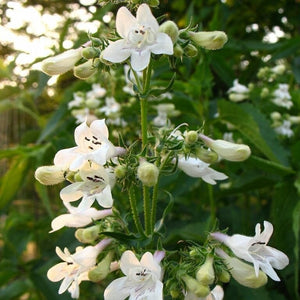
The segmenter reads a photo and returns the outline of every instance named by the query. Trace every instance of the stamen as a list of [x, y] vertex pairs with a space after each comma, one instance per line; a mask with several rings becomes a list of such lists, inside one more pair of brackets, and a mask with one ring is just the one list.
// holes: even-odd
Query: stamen
[[260, 245], [264, 245], [267, 243], [263, 242], [254, 242], [256, 243], [252, 243], [251, 246], [253, 246], [257, 244]]
[[86, 137], [85, 138], [86, 141], [90, 141], [90, 139]]
[[95, 149], [91, 146], [87, 147], [92, 150], [93, 150]]

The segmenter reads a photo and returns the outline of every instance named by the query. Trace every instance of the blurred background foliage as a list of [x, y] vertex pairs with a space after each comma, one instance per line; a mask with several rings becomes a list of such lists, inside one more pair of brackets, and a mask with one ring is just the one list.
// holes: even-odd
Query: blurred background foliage
[[[279, 61], [291, 67], [284, 76], [294, 100], [293, 115], [299, 115], [300, 111], [300, 17], [300, 2], [296, 0], [219, 1], [215, 0], [205, 1], [166, 0], [161, 2], [160, 8], [152, 10], [156, 16], [174, 20], [180, 28], [186, 27], [190, 22], [201, 30], [222, 30], [227, 33], [229, 41], [222, 50], [210, 52], [199, 49], [199, 57], [191, 59], [184, 58], [176, 70], [176, 81], [173, 87], [174, 97], [172, 101], [181, 115], [171, 120], [175, 125], [187, 121], [192, 129], [204, 125], [205, 133], [215, 138], [221, 138], [226, 129], [226, 121], [236, 126], [238, 136], [251, 147], [254, 156], [242, 163], [222, 162], [219, 169], [230, 177], [231, 183], [230, 188], [212, 187], [197, 179], [189, 178], [180, 172], [166, 177], [161, 186], [173, 193], [175, 203], [171, 215], [178, 217], [166, 220], [167, 237], [164, 245], [167, 249], [174, 246], [178, 240], [203, 240], [211, 225], [210, 215], [216, 214], [220, 228], [229, 227], [229, 233], [254, 234], [254, 225], [267, 219], [273, 224], [275, 229], [271, 245], [285, 252], [290, 257], [290, 265], [280, 273], [281, 282], [269, 282], [266, 287], [252, 290], [231, 282], [225, 289], [225, 299], [299, 299], [299, 272], [300, 190], [299, 164], [300, 158], [299, 128], [295, 128], [295, 134], [291, 139], [277, 138], [264, 111], [264, 105], [254, 99], [237, 105], [228, 101], [227, 92], [236, 77], [243, 84], [256, 83], [258, 70], [265, 65], [273, 66]], [[34, 171], [38, 166], [51, 164], [55, 153], [60, 149], [72, 146], [75, 120], [69, 112], [67, 103], [72, 100], [74, 91], [89, 91], [93, 82], [101, 81], [118, 101], [125, 103], [129, 99], [117, 89], [118, 77], [124, 71], [115, 69], [116, 79], [108, 83], [105, 74], [96, 74], [91, 81], [80, 81], [70, 72], [53, 79], [31, 67], [46, 56], [79, 46], [88, 40], [88, 32], [94, 36], [104, 36], [114, 25], [113, 16], [119, 5], [108, 4], [102, 7], [94, 1], [26, 1], [9, 1], [1, 0], [0, 5], [1, 24], [0, 29], [0, 176], [0, 226], [1, 230], [0, 299], [70, 299], [69, 294], [57, 295], [58, 286], [46, 279], [46, 272], [56, 261], [55, 246], [75, 248], [73, 229], [66, 229], [48, 235], [52, 218], [63, 212], [59, 192], [63, 185], [47, 188], [34, 180]], [[81, 299], [101, 299], [101, 285], [83, 282]], [[166, 85], [172, 74], [166, 73], [167, 65], [158, 65], [154, 77], [158, 83]], [[138, 126], [136, 116], [125, 110], [124, 115], [130, 126]], [[130, 135], [132, 131], [128, 128], [125, 132], [127, 141], [134, 139]], [[122, 197], [121, 192], [116, 191], [115, 198]], [[213, 118], [218, 111], [219, 118]]]

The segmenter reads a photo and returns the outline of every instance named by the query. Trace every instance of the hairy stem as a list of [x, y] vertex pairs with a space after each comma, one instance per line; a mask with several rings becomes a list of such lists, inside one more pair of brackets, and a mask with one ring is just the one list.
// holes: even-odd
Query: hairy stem
[[143, 235], [143, 228], [139, 217], [138, 214], [137, 206], [136, 202], [136, 198], [135, 194], [134, 189], [135, 188], [131, 187], [129, 189], [129, 198], [131, 210], [134, 222], [137, 229], [139, 233]]

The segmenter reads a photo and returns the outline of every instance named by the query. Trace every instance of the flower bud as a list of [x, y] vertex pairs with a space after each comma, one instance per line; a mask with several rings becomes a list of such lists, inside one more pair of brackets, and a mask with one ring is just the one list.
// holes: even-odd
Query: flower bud
[[197, 45], [209, 50], [216, 50], [222, 48], [227, 41], [228, 39], [226, 33], [222, 31], [209, 31], [193, 32], [191, 30], [188, 34], [191, 40]]
[[88, 108], [93, 109], [97, 108], [98, 106], [99, 108], [100, 102], [98, 99], [91, 98], [91, 99], [86, 100], [86, 102], [85, 102]]
[[157, 182], [159, 174], [159, 171], [157, 167], [153, 164], [146, 161], [142, 161], [139, 166], [137, 170], [137, 175], [139, 179], [140, 180], [141, 180], [144, 185], [149, 187], [154, 186]]
[[100, 52], [99, 50], [93, 47], [86, 47], [88, 48], [83, 48], [81, 52], [82, 57], [83, 57], [88, 60], [91, 59], [92, 59], [99, 56]]
[[233, 102], [240, 102], [248, 98], [248, 95], [246, 94], [231, 93], [230, 95], [229, 93], [229, 100]]
[[177, 25], [172, 21], [169, 20], [160, 25], [159, 30], [159, 31], [167, 34], [171, 39], [174, 45], [177, 42], [179, 34]]
[[184, 47], [184, 52], [187, 57], [194, 57], [198, 55], [198, 51], [196, 47], [194, 45], [190, 44], [188, 44], [188, 45]]
[[107, 276], [110, 272], [110, 266], [114, 255], [112, 251], [111, 250], [99, 264], [94, 268], [88, 272], [88, 278], [93, 282], [98, 282], [106, 278]]
[[277, 121], [281, 119], [282, 117], [280, 113], [276, 111], [275, 111], [273, 112], [272, 112], [270, 116], [273, 121]]
[[270, 93], [268, 88], [266, 87], [264, 87], [261, 92], [260, 95], [263, 99], [264, 98], [268, 97]]
[[281, 75], [284, 74], [284, 73], [286, 69], [285, 65], [278, 65], [276, 66], [272, 68], [271, 67], [271, 71], [277, 75]]
[[146, 3], [148, 3], [150, 7], [155, 7], [159, 6], [160, 3], [159, 0], [148, 0], [148, 2]]
[[203, 265], [200, 266], [200, 267], [196, 273], [196, 278], [198, 281], [199, 282], [204, 285], [209, 285], [213, 283], [215, 279], [214, 267], [213, 266], [214, 257], [210, 255], [208, 255]]
[[223, 140], [214, 140], [202, 134], [198, 135], [204, 142], [207, 146], [213, 150], [221, 157], [229, 161], [244, 161], [250, 156], [251, 152], [250, 147], [244, 144], [238, 144], [230, 142]]
[[86, 228], [82, 229], [82, 228], [76, 230], [75, 235], [76, 239], [82, 243], [92, 243], [99, 238], [100, 229], [101, 228], [97, 225]]
[[194, 144], [198, 139], [198, 133], [196, 131], [192, 130], [190, 131], [188, 131], [185, 135], [185, 142], [190, 145]]
[[64, 170], [57, 166], [53, 165], [51, 166], [42, 166], [38, 168], [35, 172], [35, 177], [41, 184], [48, 185], [54, 185], [59, 183], [65, 180], [65, 170]]
[[118, 165], [114, 170], [114, 171], [116, 178], [122, 179], [123, 178], [126, 176], [126, 171], [127, 171], [125, 166], [121, 165]]
[[198, 297], [203, 297], [203, 298], [209, 295], [210, 291], [209, 287], [200, 283], [195, 279], [190, 276], [186, 275], [185, 274], [182, 278], [184, 281], [186, 285], [188, 291], [192, 292], [194, 294]]
[[176, 44], [174, 47], [174, 51], [173, 55], [176, 57], [181, 59], [183, 56], [184, 52], [182, 48], [179, 44]]
[[236, 258], [227, 256], [229, 257], [225, 259], [225, 260], [228, 265], [231, 274], [234, 279], [240, 284], [250, 288], [258, 288], [266, 284], [268, 279], [266, 274], [260, 270], [258, 276], [256, 276], [255, 271], [253, 266], [246, 263]]
[[292, 124], [300, 124], [300, 116], [289, 116], [288, 119]]
[[72, 49], [64, 52], [56, 56], [50, 57], [42, 61], [41, 66], [41, 70], [48, 75], [52, 76], [62, 74], [70, 70], [75, 66], [76, 62], [80, 60], [81, 56], [81, 51], [82, 47], [77, 49]]
[[220, 282], [227, 283], [229, 282], [231, 277], [229, 272], [223, 269], [222, 270], [220, 273], [219, 272], [217, 277]]
[[218, 155], [217, 153], [213, 151], [207, 150], [201, 147], [197, 148], [196, 149], [196, 154], [195, 152], [196, 157], [205, 162], [211, 164], [217, 161], [218, 159]]
[[74, 76], [75, 76], [80, 79], [86, 79], [93, 75], [96, 71], [97, 70], [95, 66], [95, 60], [89, 59], [91, 60], [86, 61], [86, 62], [75, 67], [74, 68]]

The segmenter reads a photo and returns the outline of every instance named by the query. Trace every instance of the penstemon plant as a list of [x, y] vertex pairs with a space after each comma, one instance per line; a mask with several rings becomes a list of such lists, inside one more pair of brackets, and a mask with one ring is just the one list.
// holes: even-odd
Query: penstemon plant
[[[227, 41], [226, 33], [220, 31], [198, 32], [192, 26], [179, 30], [175, 22], [167, 21], [159, 25], [147, 3], [138, 4], [135, 17], [126, 6], [119, 8], [116, 17], [116, 37], [111, 42], [104, 38], [93, 38], [81, 47], [44, 60], [41, 65], [42, 71], [49, 75], [57, 75], [73, 69], [76, 77], [86, 79], [101, 70], [111, 71], [106, 76], [113, 76], [115, 64], [126, 63], [127, 90], [139, 100], [140, 114], [136, 121], [140, 122], [140, 129], [127, 138], [125, 129], [119, 137], [119, 147], [110, 141], [108, 125], [129, 126], [120, 113], [120, 104], [112, 97], [105, 98], [105, 107], [101, 105], [101, 98], [105, 97], [106, 92], [99, 84], [94, 84], [90, 94], [76, 93], [69, 107], [79, 123], [74, 132], [75, 147], [59, 150], [55, 156], [53, 165], [39, 167], [35, 174], [37, 180], [46, 185], [54, 185], [66, 180], [70, 183], [60, 191], [60, 197], [68, 213], [56, 217], [51, 224], [52, 232], [65, 227], [77, 228], [75, 238], [85, 246], [78, 247], [73, 254], [67, 249], [56, 248], [56, 253], [64, 261], [48, 269], [48, 279], [55, 282], [62, 281], [58, 293], [63, 293], [68, 290], [73, 298], [80, 298], [79, 286], [82, 281], [102, 282], [105, 286], [103, 296], [105, 300], [134, 299], [150, 299], [157, 300], [165, 298], [180, 299], [224, 299], [222, 284], [229, 282], [232, 276], [239, 284], [252, 288], [258, 288], [267, 283], [267, 276], [276, 281], [280, 280], [274, 269], [284, 269], [290, 261], [284, 253], [267, 245], [273, 232], [273, 225], [264, 220], [264, 231], [257, 223], [253, 237], [236, 234], [230, 236], [218, 229], [215, 206], [212, 200], [209, 232], [203, 232], [203, 241], [192, 240], [180, 241], [173, 247], [166, 247], [164, 241], [167, 237], [168, 219], [177, 217], [172, 214], [173, 199], [172, 192], [163, 189], [161, 183], [166, 176], [180, 170], [188, 176], [201, 179], [210, 186], [229, 177], [209, 165], [224, 160], [238, 162], [246, 160], [251, 154], [250, 146], [212, 138], [204, 134], [204, 126], [195, 130], [189, 130], [188, 122], [173, 126], [168, 118], [176, 113], [173, 104], [159, 104], [156, 108], [159, 115], [150, 123], [149, 108], [153, 102], [153, 98], [168, 97], [175, 79], [175, 71], [183, 56], [192, 57], [196, 55], [200, 46], [208, 50], [220, 49]], [[174, 75], [167, 86], [157, 86], [153, 79], [157, 63], [167, 59]], [[230, 92], [235, 94], [230, 98], [242, 101], [247, 97], [248, 89], [237, 82]], [[114, 189], [122, 190], [118, 197], [114, 198]], [[168, 203], [159, 201], [167, 195], [169, 199]], [[104, 117], [98, 119], [99, 114]]]

